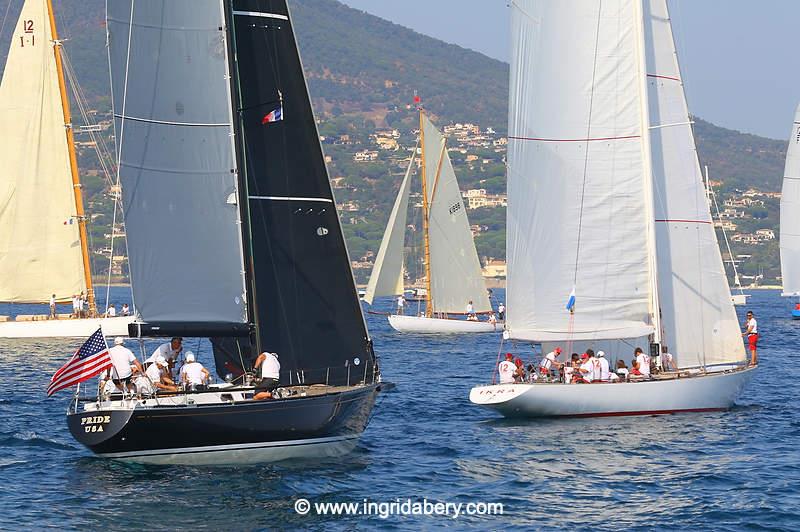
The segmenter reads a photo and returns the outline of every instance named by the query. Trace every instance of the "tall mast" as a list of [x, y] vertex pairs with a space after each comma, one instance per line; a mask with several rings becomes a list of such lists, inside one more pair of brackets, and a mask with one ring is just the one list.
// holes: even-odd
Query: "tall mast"
[[424, 131], [424, 111], [421, 104], [419, 108], [420, 120], [420, 135], [422, 170], [421, 175], [423, 203], [423, 228], [424, 250], [425, 284], [426, 282], [426, 316], [430, 318], [433, 314], [431, 291], [430, 247], [429, 242], [429, 210], [427, 192], [426, 169]]
[[640, 104], [641, 104], [640, 116], [642, 147], [644, 190], [645, 222], [647, 234], [647, 248], [650, 265], [651, 305], [651, 312], [654, 329], [653, 343], [661, 344], [662, 339], [660, 303], [658, 285], [655, 225], [655, 204], [650, 133], [650, 125], [647, 78], [646, 49], [643, 0], [637, 0], [635, 4], [636, 16], [635, 25], [638, 39]]
[[52, 0], [47, 0], [47, 6], [50, 24], [55, 60], [58, 76], [58, 81], [67, 141], [76, 210], [76, 214], [79, 231], [82, 254], [84, 274], [90, 316], [95, 316], [97, 311], [93, 287], [89, 254], [85, 212], [84, 211], [82, 193], [75, 149], [70, 107], [63, 70], [61, 51], [62, 44], [58, 36], [55, 18], [52, 4]]

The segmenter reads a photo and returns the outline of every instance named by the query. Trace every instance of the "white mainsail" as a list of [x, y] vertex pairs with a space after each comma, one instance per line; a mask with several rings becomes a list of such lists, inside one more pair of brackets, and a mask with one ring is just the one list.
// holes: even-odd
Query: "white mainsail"
[[436, 313], [465, 313], [468, 302], [472, 301], [475, 312], [487, 312], [492, 310], [483, 278], [464, 203], [446, 147], [446, 140], [424, 113], [422, 117], [427, 195], [429, 208], [430, 285], [432, 310]]
[[59, 299], [68, 299], [86, 288], [64, 119], [47, 4], [47, 0], [26, 0], [13, 35], [0, 87], [0, 213], [0, 301], [19, 302], [47, 302], [54, 292]]
[[[609, 0], [601, 2], [516, 0], [512, 1], [512, 48], [509, 121], [507, 242], [508, 264], [507, 299], [507, 328], [512, 338], [534, 341], [591, 340], [644, 337], [651, 333], [652, 262], [649, 250], [643, 155], [639, 53], [635, 4], [629, 0]], [[565, 308], [573, 288], [575, 295], [574, 314]]]
[[374, 297], [403, 294], [404, 289], [403, 262], [403, 256], [406, 224], [411, 181], [412, 167], [415, 161], [416, 149], [410, 161], [391, 212], [388, 222], [363, 299], [369, 304], [373, 303]]
[[800, 105], [798, 105], [795, 115], [786, 158], [780, 205], [780, 247], [783, 296], [800, 296]]

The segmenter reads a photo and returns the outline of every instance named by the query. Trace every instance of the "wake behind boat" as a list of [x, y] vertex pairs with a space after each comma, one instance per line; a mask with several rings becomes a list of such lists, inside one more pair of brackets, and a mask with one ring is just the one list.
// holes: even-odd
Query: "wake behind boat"
[[[141, 3], [130, 0], [108, 1], [107, 23], [114, 106], [131, 263], [132, 288], [141, 319], [129, 327], [130, 336], [140, 339], [177, 336], [210, 338], [219, 375], [229, 382], [202, 389], [204, 382], [190, 382], [198, 391], [163, 389], [156, 394], [137, 388], [135, 395], [78, 398], [66, 416], [74, 438], [102, 456], [145, 462], [174, 463], [251, 463], [300, 456], [331, 457], [351, 450], [366, 426], [382, 379], [360, 306], [321, 149], [286, 0], [177, 0]], [[249, 376], [267, 354], [275, 353], [280, 365], [253, 388]]]
[[[506, 340], [525, 345], [539, 344], [546, 353], [544, 370], [533, 368], [534, 381], [522, 383], [522, 360], [509, 380], [509, 362], [501, 362], [505, 383], [473, 387], [469, 400], [507, 416], [586, 416], [651, 414], [729, 409], [754, 372], [747, 362], [703, 184], [665, 0], [565, 1], [518, 0], [512, 3], [512, 52], [509, 145], [508, 263]], [[605, 357], [613, 364], [624, 360], [634, 346], [642, 346], [630, 374], [612, 383]], [[554, 379], [551, 367], [563, 364], [580, 373], [580, 379]], [[567, 352], [585, 352], [582, 363], [558, 359], [559, 345]], [[650, 364], [663, 353], [671, 353], [668, 371], [656, 373], [659, 363]], [[576, 37], [565, 43], [565, 31]]]
[[[408, 204], [411, 187], [411, 176], [417, 152], [412, 156], [393, 207], [368, 284], [364, 300], [371, 305], [376, 296], [398, 296], [398, 312], [389, 316], [389, 324], [398, 332], [425, 333], [473, 333], [494, 332], [499, 330], [488, 295], [463, 201], [446, 145], [446, 139], [432, 123], [420, 104], [419, 108], [423, 237], [424, 241], [424, 287], [413, 293], [418, 297], [409, 300], [425, 302], [424, 311], [414, 316], [404, 316], [404, 247]], [[488, 321], [481, 321], [480, 316], [485, 316]]]

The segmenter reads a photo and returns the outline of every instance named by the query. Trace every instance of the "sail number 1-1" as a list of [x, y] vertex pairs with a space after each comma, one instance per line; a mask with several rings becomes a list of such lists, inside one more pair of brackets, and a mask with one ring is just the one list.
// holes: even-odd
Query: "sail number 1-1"
[[26, 43], [31, 46], [35, 45], [34, 24], [34, 20], [24, 20], [23, 23], [23, 30], [25, 35], [20, 36], [20, 43], [21, 47], [25, 47]]

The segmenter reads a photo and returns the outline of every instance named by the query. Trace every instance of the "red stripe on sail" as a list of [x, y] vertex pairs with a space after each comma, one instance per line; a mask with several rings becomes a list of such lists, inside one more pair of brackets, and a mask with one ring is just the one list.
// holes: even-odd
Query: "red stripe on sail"
[[655, 222], [670, 223], [690, 223], [707, 224], [711, 224], [711, 221], [699, 220], [675, 219], [656, 219]]
[[508, 136], [509, 139], [530, 141], [551, 142], [589, 142], [598, 141], [621, 140], [640, 138], [642, 137], [639, 135], [631, 135], [627, 136], [608, 137], [590, 138], [559, 139], [555, 138], [542, 138], [528, 137]]

